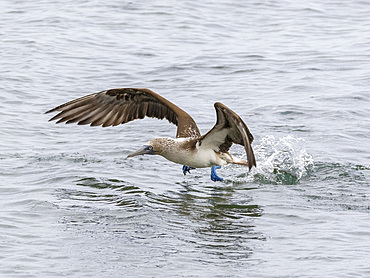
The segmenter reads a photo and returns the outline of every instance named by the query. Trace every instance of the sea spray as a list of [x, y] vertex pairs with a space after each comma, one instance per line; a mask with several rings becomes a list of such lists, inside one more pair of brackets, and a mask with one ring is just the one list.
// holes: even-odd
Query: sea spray
[[306, 152], [305, 141], [303, 138], [297, 138], [292, 136], [288, 136], [277, 139], [273, 135], [269, 135], [262, 138], [259, 145], [255, 145], [255, 152], [259, 166], [254, 170], [254, 180], [265, 183], [286, 184], [296, 184], [314, 165], [312, 156]]
[[[261, 139], [259, 143], [253, 146], [257, 162], [257, 167], [252, 169], [249, 173], [235, 174], [236, 178], [233, 182], [254, 182], [266, 184], [295, 184], [311, 170], [314, 164], [312, 156], [307, 153], [305, 146], [306, 142], [303, 138], [299, 138], [288, 135], [288, 136], [276, 139], [274, 135], [267, 135]], [[240, 167], [238, 167], [238, 172], [240, 172]]]

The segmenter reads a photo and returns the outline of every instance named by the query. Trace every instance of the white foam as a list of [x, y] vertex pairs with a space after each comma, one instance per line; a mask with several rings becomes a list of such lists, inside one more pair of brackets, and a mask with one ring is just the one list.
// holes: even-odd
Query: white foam
[[[253, 147], [257, 162], [257, 167], [253, 168], [247, 175], [236, 175], [236, 181], [234, 178], [234, 182], [254, 182], [272, 184], [295, 184], [309, 172], [313, 168], [314, 162], [313, 158], [306, 150], [306, 141], [302, 138], [293, 137], [289, 135], [281, 138], [275, 138], [275, 136], [269, 135], [262, 138], [259, 143], [253, 146]], [[240, 167], [239, 169], [235, 171], [240, 171]]]
[[255, 174], [263, 175], [267, 182], [269, 180], [274, 183], [286, 183], [297, 182], [314, 166], [313, 157], [307, 153], [305, 145], [306, 141], [302, 138], [297, 138], [292, 136], [288, 136], [277, 139], [273, 135], [268, 135], [261, 139], [260, 144], [254, 147], [257, 160], [257, 167], [255, 170]]

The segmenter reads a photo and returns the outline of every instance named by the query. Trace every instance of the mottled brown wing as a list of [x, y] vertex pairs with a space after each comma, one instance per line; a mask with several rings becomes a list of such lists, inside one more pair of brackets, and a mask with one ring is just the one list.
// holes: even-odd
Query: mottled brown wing
[[200, 143], [203, 144], [211, 145], [217, 149], [222, 152], [227, 152], [233, 143], [238, 144], [244, 146], [247, 156], [249, 168], [256, 166], [256, 162], [255, 158], [251, 144], [254, 139], [248, 128], [241, 118], [233, 111], [226, 106], [221, 103], [215, 103], [214, 106], [216, 110], [217, 117], [217, 121], [214, 127], [200, 139]]
[[59, 119], [57, 123], [65, 122], [68, 123], [77, 123], [80, 125], [89, 124], [92, 126], [97, 126], [102, 125], [103, 127], [112, 126], [123, 124], [136, 119], [141, 119], [148, 117], [162, 119], [166, 118], [169, 122], [174, 124], [178, 127], [176, 137], [200, 137], [200, 132], [193, 118], [177, 106], [149, 89], [123, 88], [119, 89], [112, 89], [89, 95], [71, 101], [56, 107], [45, 113], [60, 111], [57, 115], [51, 118], [50, 121]]

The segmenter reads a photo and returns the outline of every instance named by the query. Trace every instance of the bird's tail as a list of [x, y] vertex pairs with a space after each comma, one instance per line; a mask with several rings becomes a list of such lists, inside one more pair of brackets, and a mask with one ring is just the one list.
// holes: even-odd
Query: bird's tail
[[247, 160], [242, 159], [238, 158], [234, 158], [233, 156], [233, 160], [230, 162], [233, 164], [235, 164], [247, 166], [249, 165]]

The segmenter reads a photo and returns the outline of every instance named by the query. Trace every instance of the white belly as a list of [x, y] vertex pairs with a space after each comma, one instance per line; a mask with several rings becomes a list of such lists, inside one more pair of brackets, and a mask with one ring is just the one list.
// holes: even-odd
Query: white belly
[[225, 153], [218, 153], [212, 148], [203, 143], [200, 147], [197, 143], [195, 146], [189, 145], [189, 139], [182, 138], [174, 139], [166, 138], [165, 143], [165, 148], [159, 154], [165, 158], [173, 162], [191, 167], [198, 168], [212, 167], [213, 166], [219, 165], [221, 166], [232, 162], [231, 156]]
[[164, 157], [173, 162], [191, 167], [198, 168], [210, 167], [218, 165], [223, 165], [228, 163], [220, 159], [218, 155], [211, 149], [207, 149], [205, 150], [201, 148], [193, 151], [184, 151], [173, 153], [169, 153]]

